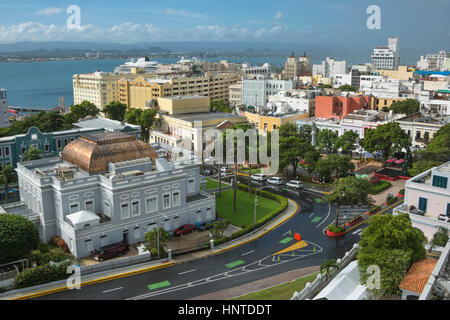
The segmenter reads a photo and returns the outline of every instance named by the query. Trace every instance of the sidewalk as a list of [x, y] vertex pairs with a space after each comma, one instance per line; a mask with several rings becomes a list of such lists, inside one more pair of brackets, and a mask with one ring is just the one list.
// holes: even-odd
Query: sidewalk
[[[161, 261], [132, 266], [120, 269], [90, 275], [86, 276], [82, 276], [81, 282], [81, 286], [83, 286], [112, 280], [167, 267], [204, 258], [222, 253], [255, 240], [256, 240], [291, 218], [300, 211], [296, 202], [289, 199], [288, 207], [285, 212], [281, 214], [263, 227], [253, 232], [242, 237], [223, 244], [213, 249], [209, 249], [179, 256], [169, 261]], [[68, 290], [66, 286], [66, 280], [62, 280], [57, 282], [42, 285], [31, 288], [20, 289], [0, 294], [0, 300], [11, 300], [28, 299], [44, 295]]]

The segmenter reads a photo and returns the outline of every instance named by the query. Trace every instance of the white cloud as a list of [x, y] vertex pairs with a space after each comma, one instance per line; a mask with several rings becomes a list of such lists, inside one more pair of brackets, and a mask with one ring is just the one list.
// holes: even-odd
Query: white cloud
[[283, 13], [281, 12], [277, 12], [274, 17], [275, 20], [281, 20], [283, 17]]
[[[252, 29], [243, 26], [235, 25], [230, 27], [217, 25], [197, 25], [196, 27], [180, 28], [171, 28], [158, 26], [150, 24], [138, 24], [127, 22], [109, 27], [101, 27], [93, 25], [82, 25], [80, 30], [68, 30], [65, 25], [56, 25], [52, 24], [48, 25], [41, 23], [29, 21], [15, 25], [5, 26], [0, 25], [0, 43], [11, 43], [23, 41], [81, 41], [126, 43], [147, 42], [184, 41], [241, 41], [262, 40], [272, 41], [293, 40], [292, 30], [279, 26], [270, 28]], [[297, 32], [296, 35], [303, 37], [303, 35]]]
[[166, 15], [170, 15], [183, 17], [193, 19], [207, 19], [208, 17], [206, 15], [200, 14], [194, 12], [182, 10], [177, 10], [170, 8], [169, 8], [165, 11]]
[[47, 8], [43, 10], [39, 10], [34, 13], [37, 15], [43, 15], [48, 16], [52, 15], [59, 14], [62, 12], [62, 8], [50, 7], [52, 8]]

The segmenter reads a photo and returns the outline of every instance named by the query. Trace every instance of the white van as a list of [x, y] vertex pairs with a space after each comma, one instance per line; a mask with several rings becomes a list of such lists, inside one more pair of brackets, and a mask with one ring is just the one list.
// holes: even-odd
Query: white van
[[251, 180], [260, 181], [265, 181], [267, 180], [267, 176], [262, 174], [255, 174], [251, 176]]

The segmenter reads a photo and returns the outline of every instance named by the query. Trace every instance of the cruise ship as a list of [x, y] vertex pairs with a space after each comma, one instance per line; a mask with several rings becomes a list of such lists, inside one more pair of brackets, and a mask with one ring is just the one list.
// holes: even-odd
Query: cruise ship
[[159, 63], [155, 61], [150, 61], [148, 57], [141, 57], [143, 58], [134, 59], [124, 64], [117, 67], [116, 67], [114, 72], [117, 74], [130, 74], [133, 67], [134, 68], [142, 68], [144, 73], [156, 73]]

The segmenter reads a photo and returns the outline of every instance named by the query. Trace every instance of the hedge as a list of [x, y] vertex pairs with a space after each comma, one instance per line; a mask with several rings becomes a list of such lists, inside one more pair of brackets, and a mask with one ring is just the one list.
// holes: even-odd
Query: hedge
[[335, 225], [330, 225], [328, 228], [329, 231], [333, 233], [340, 233], [344, 231], [344, 228], [340, 226], [336, 227]]
[[71, 263], [63, 263], [61, 264], [52, 266], [48, 264], [43, 266], [39, 266], [31, 269], [27, 269], [18, 274], [15, 280], [16, 286], [18, 288], [22, 288], [29, 287], [52, 282], [66, 279], [71, 275], [67, 273], [67, 268]]
[[379, 183], [375, 185], [371, 186], [370, 193], [371, 195], [375, 195], [380, 193], [384, 191], [392, 186], [391, 182], [382, 180], [384, 181], [379, 182], [381, 183]]
[[387, 200], [386, 203], [389, 205], [393, 204], [399, 201], [398, 198], [399, 197], [394, 197], [392, 198]]
[[[288, 201], [286, 198], [279, 195], [268, 192], [264, 190], [260, 190], [256, 192], [260, 196], [276, 201], [281, 204], [279, 208], [270, 212], [264, 217], [258, 220], [255, 227], [252, 225], [246, 227], [234, 233], [230, 236], [215, 240], [213, 245], [217, 246], [226, 242], [236, 239], [245, 235], [251, 232], [255, 229], [259, 228], [263, 226], [286, 210], [288, 206]], [[238, 184], [237, 188], [248, 192], [248, 186], [243, 184]], [[255, 188], [251, 188], [251, 192], [254, 194]]]

